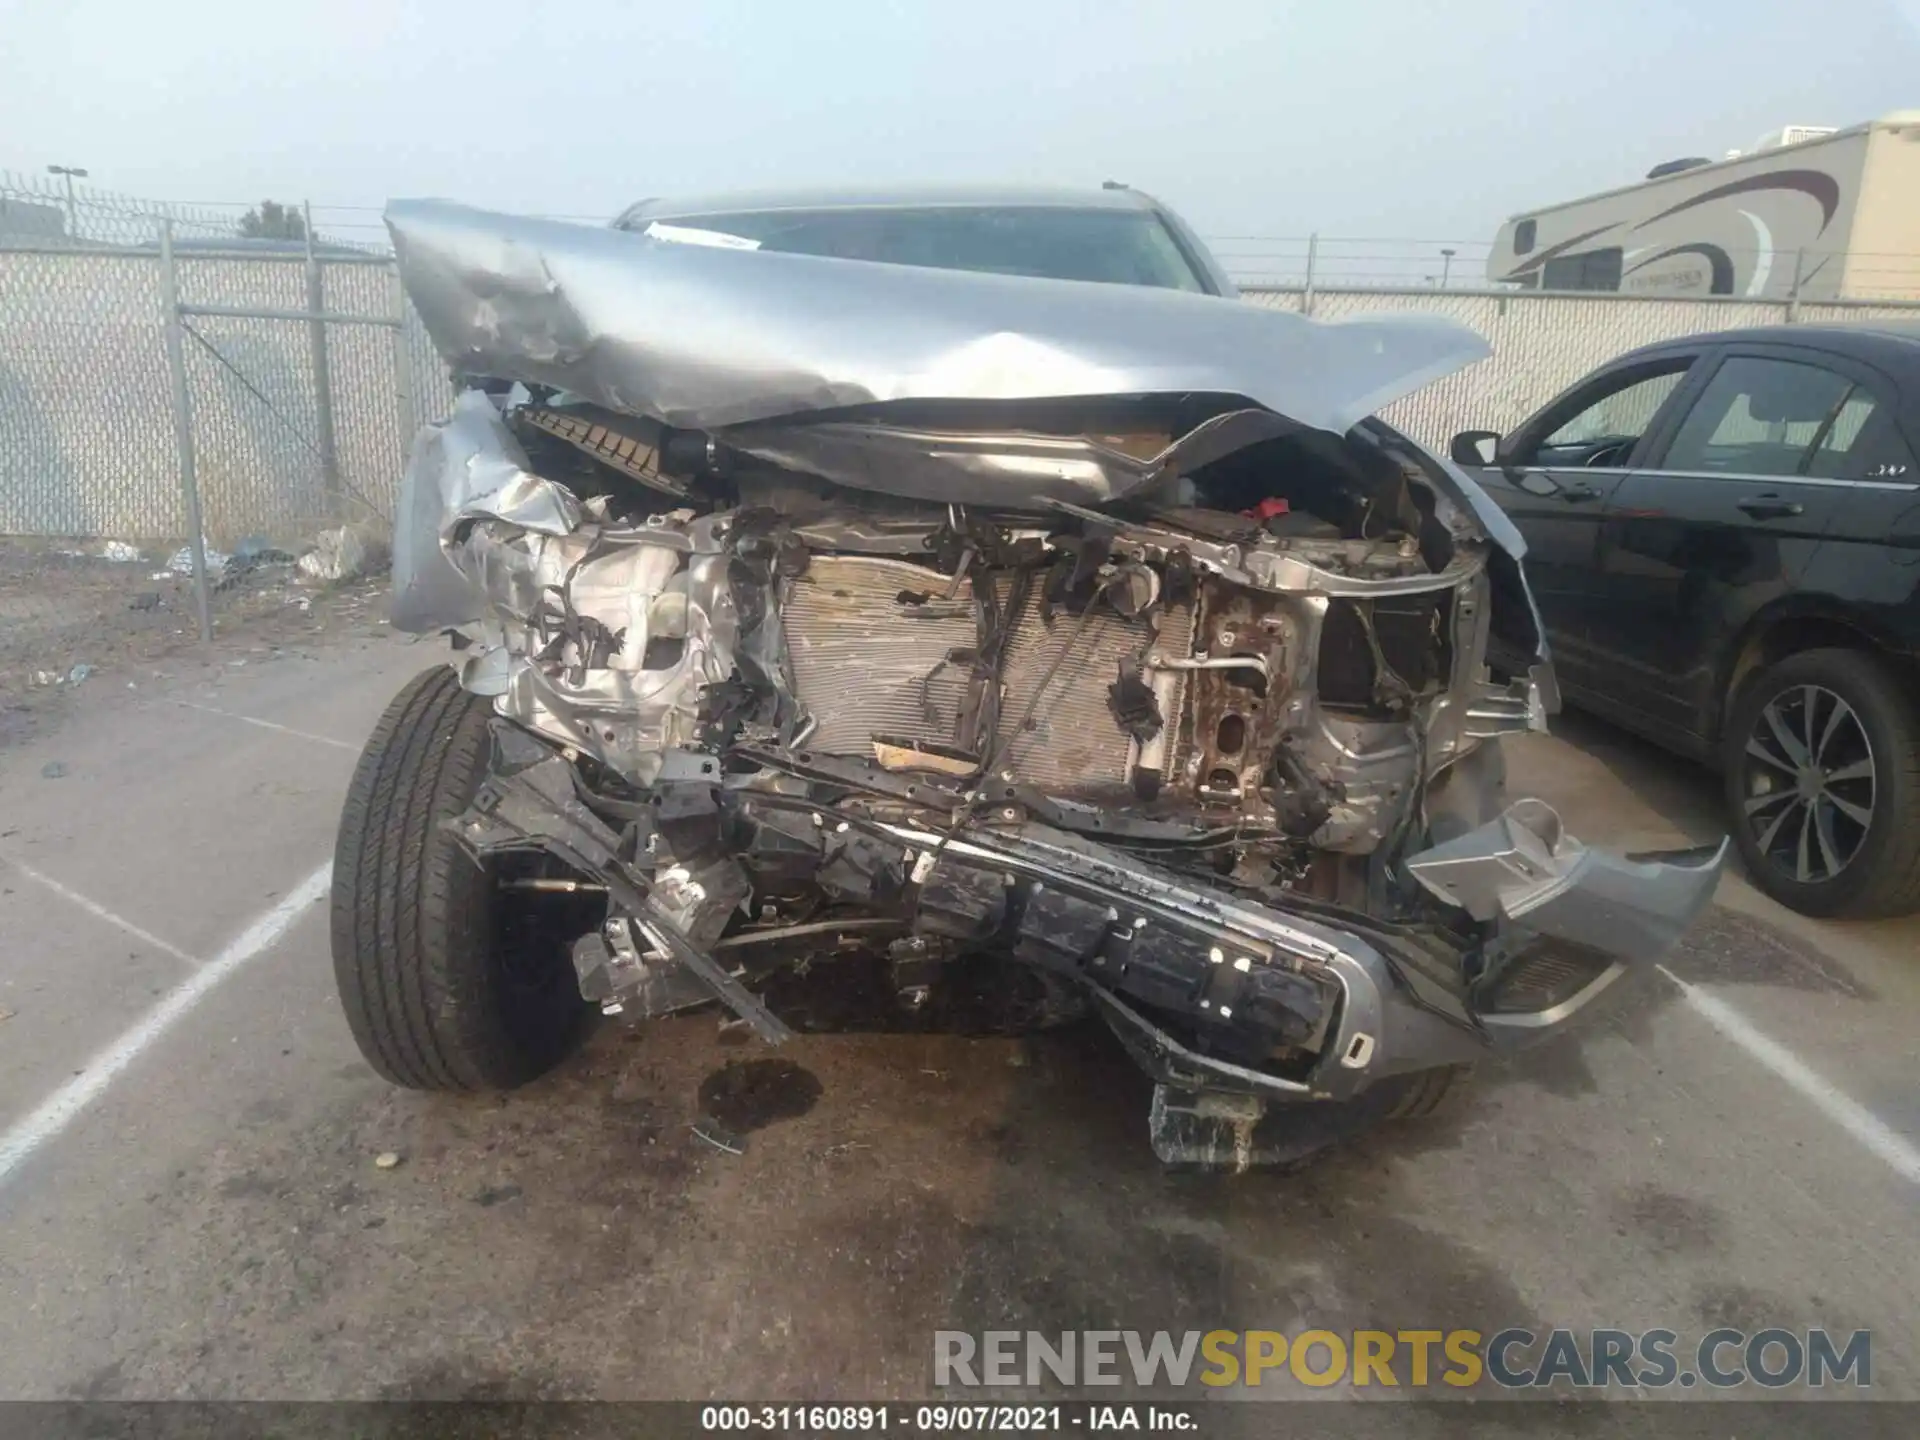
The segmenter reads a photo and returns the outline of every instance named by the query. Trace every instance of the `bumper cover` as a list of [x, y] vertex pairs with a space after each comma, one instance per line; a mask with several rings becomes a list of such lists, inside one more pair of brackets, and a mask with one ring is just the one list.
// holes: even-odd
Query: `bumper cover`
[[1725, 864], [1730, 841], [1695, 849], [1625, 857], [1589, 847], [1566, 835], [1557, 814], [1542, 801], [1525, 798], [1486, 825], [1409, 858], [1406, 869], [1432, 894], [1496, 929], [1467, 997], [1494, 1048], [1507, 1049], [1554, 1030], [1629, 970], [1648, 968], [1668, 951], [1711, 899]]
[[[885, 887], [915, 930], [977, 948], [993, 948], [1082, 986], [1150, 1077], [1174, 1091], [1240, 1094], [1264, 1101], [1350, 1100], [1381, 1078], [1463, 1063], [1547, 1037], [1629, 970], [1650, 968], [1711, 899], [1727, 850], [1622, 859], [1571, 840], [1546, 804], [1523, 799], [1489, 822], [1406, 859], [1405, 872], [1455, 912], [1447, 926], [1393, 924], [1303, 899], [1276, 908], [1225, 894], [1073, 833], [1031, 822], [939, 832], [869, 821], [863, 845], [872, 860], [897, 867], [905, 886]], [[712, 935], [686, 933], [674, 903], [674, 868], [653, 876], [623, 855], [619, 837], [576, 797], [569, 764], [530, 737], [508, 734], [525, 763], [502, 765], [452, 829], [476, 853], [534, 845], [601, 879], [652, 948], [651, 962], [704, 987], [775, 1044], [789, 1032], [703, 945]], [[833, 863], [855, 865], [851, 849]]]
[[[1071, 836], [1038, 830], [972, 835], [949, 846], [956, 860], [990, 860], [1020, 878], [1103, 901], [1119, 945], [1073, 947], [1080, 977], [1136, 1060], [1159, 1083], [1179, 1091], [1227, 1091], [1277, 1101], [1350, 1100], [1377, 1079], [1461, 1063], [1535, 1043], [1563, 1029], [1582, 1008], [1631, 970], [1647, 970], [1668, 951], [1710, 900], [1726, 862], [1727, 846], [1626, 859], [1567, 837], [1552, 807], [1530, 798], [1455, 839], [1409, 857], [1405, 869], [1438, 899], [1466, 913], [1479, 943], [1463, 945], [1430, 929], [1390, 925], [1321, 907], [1305, 913], [1242, 902], [1180, 881]], [[1227, 1058], [1238, 997], [1275, 968], [1332, 981], [1312, 1064], [1291, 1068]], [[1162, 964], [1155, 981], [1178, 980], [1179, 970], [1165, 961], [1169, 937], [1185, 930], [1206, 947], [1207, 960], [1180, 1006], [1138, 984], [1128, 954], [1150, 941]], [[1191, 1024], [1180, 1033], [1152, 1017], [1181, 1013]]]

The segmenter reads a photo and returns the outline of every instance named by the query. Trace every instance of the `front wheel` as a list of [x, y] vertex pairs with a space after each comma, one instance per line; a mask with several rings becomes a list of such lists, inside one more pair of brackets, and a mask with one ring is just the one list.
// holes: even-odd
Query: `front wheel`
[[1878, 657], [1849, 649], [1817, 649], [1794, 654], [1749, 681], [1735, 701], [1722, 744], [1722, 765], [1731, 831], [1752, 879], [1767, 894], [1793, 909], [1812, 916], [1860, 918], [1903, 914], [1920, 907], [1920, 713], [1910, 688]]
[[442, 666], [416, 677], [390, 703], [365, 747], [348, 790], [337, 839], [332, 890], [331, 941], [337, 986], [355, 1042], [375, 1070], [394, 1084], [421, 1090], [509, 1089], [544, 1074], [570, 1051], [591, 1012], [578, 992], [570, 959], [570, 939], [593, 923], [570, 896], [558, 903], [509, 888], [501, 866], [477, 864], [442, 825], [465, 810], [486, 775], [491, 752], [488, 703], [462, 690], [452, 669]]

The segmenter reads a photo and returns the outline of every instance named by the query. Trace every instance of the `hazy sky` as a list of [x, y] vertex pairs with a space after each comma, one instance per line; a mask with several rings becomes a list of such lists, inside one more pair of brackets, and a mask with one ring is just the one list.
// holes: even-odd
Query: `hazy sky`
[[1587, 0], [1583, 4], [1422, 0], [732, 0], [419, 0], [0, 0], [0, 168], [40, 172], [49, 161], [87, 166], [101, 187], [159, 199], [221, 201], [309, 197], [317, 204], [377, 206], [392, 195], [444, 195], [505, 209], [603, 215], [642, 195], [786, 183], [985, 179], [1077, 183], [1119, 178], [1161, 195], [1209, 237], [1308, 233], [1488, 241], [1506, 214], [1632, 180], [1663, 158], [1724, 152], [1784, 123], [1847, 124], [1920, 103], [1920, 4], [1905, 0]]

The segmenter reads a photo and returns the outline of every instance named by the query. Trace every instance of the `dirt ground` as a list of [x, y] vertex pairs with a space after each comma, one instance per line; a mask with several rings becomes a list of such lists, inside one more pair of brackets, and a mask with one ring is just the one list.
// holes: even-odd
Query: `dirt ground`
[[[178, 544], [147, 546], [136, 560], [103, 559], [103, 541], [46, 541], [0, 536], [0, 746], [25, 741], [66, 717], [81, 686], [133, 689], [160, 676], [157, 665], [193, 659], [200, 649], [193, 577], [167, 569]], [[355, 635], [385, 633], [385, 575], [336, 584], [318, 583], [299, 573], [290, 558], [236, 570], [209, 598], [217, 655], [199, 657], [238, 670], [259, 657], [271, 657]]]

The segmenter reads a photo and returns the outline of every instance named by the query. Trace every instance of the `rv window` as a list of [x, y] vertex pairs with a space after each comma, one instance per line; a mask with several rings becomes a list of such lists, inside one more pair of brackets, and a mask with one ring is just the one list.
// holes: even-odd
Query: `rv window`
[[1536, 247], [1537, 223], [1535, 219], [1528, 219], [1518, 223], [1515, 228], [1513, 239], [1513, 252], [1517, 255], [1524, 255], [1529, 253]]
[[1622, 274], [1623, 253], [1619, 246], [1605, 249], [1568, 255], [1547, 261], [1542, 268], [1542, 288], [1546, 290], [1600, 291], [1618, 292]]
[[1816, 365], [1736, 356], [1721, 366], [1677, 431], [1661, 468], [1673, 470], [1787, 476], [1808, 472], [1821, 473], [1843, 459], [1872, 410], [1872, 398], [1844, 377]]

